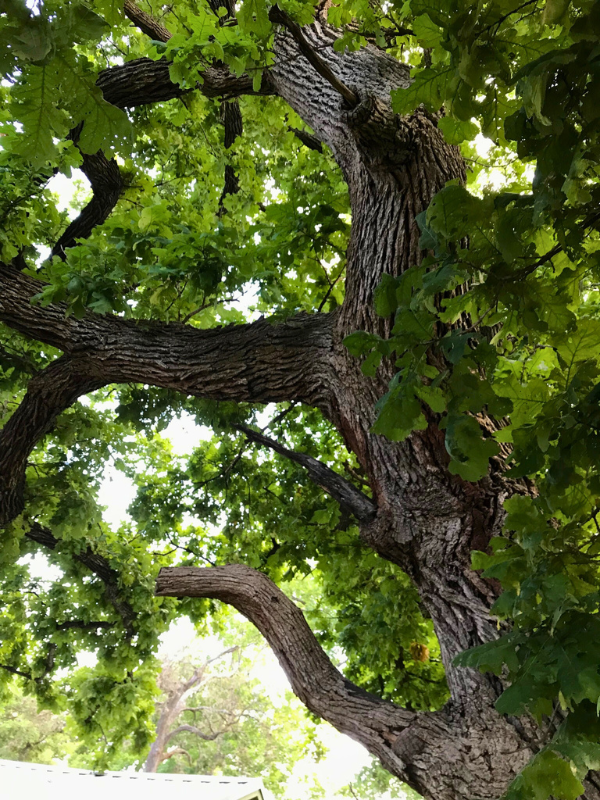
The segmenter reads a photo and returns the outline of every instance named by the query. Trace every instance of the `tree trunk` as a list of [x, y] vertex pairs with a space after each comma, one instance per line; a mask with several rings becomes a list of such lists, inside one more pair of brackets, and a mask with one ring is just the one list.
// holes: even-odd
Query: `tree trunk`
[[[398, 444], [372, 433], [375, 403], [386, 390], [393, 366], [383, 363], [375, 379], [366, 378], [343, 344], [344, 337], [355, 330], [389, 333], [390, 321], [376, 317], [372, 296], [384, 272], [396, 276], [420, 261], [416, 217], [448, 179], [464, 180], [464, 165], [457, 148], [446, 145], [433, 116], [419, 110], [409, 118], [399, 118], [390, 111], [390, 90], [410, 84], [409, 69], [372, 45], [352, 53], [337, 53], [331, 46], [338, 34], [322, 20], [303, 30], [305, 40], [320, 56], [313, 64], [300, 53], [298, 38], [284, 30], [276, 37], [276, 62], [260, 92], [280, 95], [331, 149], [347, 180], [353, 212], [344, 304], [335, 315], [303, 315], [283, 325], [256, 324], [203, 332], [180, 325], [143, 324], [88, 314], [82, 320], [66, 319], [59, 306], [33, 308], [28, 301], [40, 285], [8, 268], [1, 270], [0, 319], [21, 331], [60, 348], [86, 367], [62, 392], [50, 414], [39, 411], [39, 376], [24, 411], [18, 410], [0, 437], [1, 490], [5, 491], [0, 517], [8, 520], [20, 511], [24, 464], [33, 443], [48, 430], [58, 412], [89, 387], [114, 382], [138, 382], [172, 388], [193, 395], [254, 402], [297, 400], [316, 406], [337, 429], [368, 475], [377, 512], [360, 526], [362, 541], [409, 574], [439, 637], [451, 697], [445, 707], [436, 713], [413, 713], [384, 702], [354, 687], [334, 669], [307, 627], [301, 613], [266, 577], [244, 567], [161, 571], [158, 593], [215, 597], [234, 604], [263, 632], [278, 656], [298, 696], [308, 707], [366, 746], [394, 774], [431, 800], [495, 800], [550, 735], [550, 727], [538, 728], [531, 720], [502, 717], [493, 706], [502, 688], [497, 678], [452, 666], [455, 655], [499, 635], [488, 614], [497, 589], [470, 569], [470, 551], [486, 548], [491, 537], [500, 533], [503, 518], [502, 501], [513, 492], [527, 490], [503, 477], [501, 462], [492, 465], [489, 476], [472, 485], [449, 473], [443, 435], [432, 418], [427, 429]], [[141, 60], [104, 72], [99, 83], [108, 100], [124, 107], [178, 96], [164, 63]], [[201, 90], [209, 96], [235, 96], [252, 91], [249, 77], [236, 78], [212, 67]], [[34, 403], [38, 428], [20, 440], [12, 461], [9, 450]], [[600, 779], [591, 774], [585, 798], [600, 800]], [[343, 97], [326, 76], [321, 61], [346, 89]], [[146, 769], [156, 768], [161, 749], [157, 740]]]

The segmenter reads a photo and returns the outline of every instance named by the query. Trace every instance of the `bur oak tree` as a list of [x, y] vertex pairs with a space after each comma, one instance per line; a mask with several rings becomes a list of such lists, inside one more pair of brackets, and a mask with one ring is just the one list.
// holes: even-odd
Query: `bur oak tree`
[[[3, 422], [0, 438], [0, 517], [4, 526], [1, 666], [49, 704], [66, 699], [83, 732], [106, 753], [133, 730], [140, 750], [147, 745], [157, 636], [177, 613], [200, 621], [220, 600], [246, 615], [267, 639], [306, 708], [363, 744], [389, 772], [428, 798], [600, 798], [598, 563], [599, 444], [598, 177], [600, 101], [600, 5], [592, 0], [324, 2], [129, 2], [4, 2], [0, 8], [3, 82], [0, 304]], [[94, 494], [107, 460], [138, 484], [130, 522], [113, 531], [103, 520]], [[57, 208], [51, 178], [79, 166], [91, 185], [90, 200], [70, 222]], [[186, 461], [174, 456], [159, 431], [184, 411], [212, 430]], [[313, 571], [324, 599], [308, 613], [277, 585]], [[44, 551], [63, 577], [50, 587], [32, 582], [26, 555]], [[96, 670], [63, 678], [80, 648], [98, 651]], [[347, 653], [342, 675], [326, 652], [335, 642]]]

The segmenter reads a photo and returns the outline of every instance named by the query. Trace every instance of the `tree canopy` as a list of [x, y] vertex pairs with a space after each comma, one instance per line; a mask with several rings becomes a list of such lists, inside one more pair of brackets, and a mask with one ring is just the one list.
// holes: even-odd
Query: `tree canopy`
[[[340, 2], [154, 2], [5, 0], [0, 6], [0, 220], [0, 489], [1, 553], [0, 670], [7, 686], [14, 676], [49, 709], [68, 708], [75, 727], [105, 767], [132, 730], [139, 754], [150, 746], [156, 686], [158, 637], [178, 615], [188, 615], [201, 631], [208, 616], [226, 613], [214, 598], [239, 605], [285, 660], [286, 642], [252, 605], [267, 583], [242, 600], [226, 580], [251, 586], [254, 579], [225, 565], [243, 564], [276, 583], [303, 611], [324, 651], [343, 652], [345, 678], [402, 711], [392, 734], [453, 705], [473, 668], [498, 676], [485, 683], [503, 720], [536, 719], [541, 733], [523, 733], [527, 756], [481, 789], [487, 799], [506, 791], [511, 799], [597, 797], [589, 770], [600, 769], [599, 574], [600, 449], [599, 238], [600, 4], [591, 0]], [[437, 606], [426, 541], [414, 533], [431, 509], [430, 532], [471, 513], [468, 538], [444, 550], [452, 576]], [[107, 464], [135, 482], [130, 521], [113, 530], [103, 519], [97, 495]], [[162, 567], [209, 567], [226, 588], [192, 588], [182, 600], [153, 594]], [[380, 732], [366, 743], [389, 770], [430, 796], [410, 746], [381, 744]], [[57, 173], [72, 179], [78, 167], [88, 177], [91, 193], [78, 199], [75, 216], [58, 211], [52, 180]], [[163, 433], [172, 418], [188, 414], [199, 424], [197, 445], [189, 458], [176, 457]], [[445, 644], [442, 626], [465, 583], [475, 631]], [[32, 580], [28, 555], [42, 552], [59, 573], [55, 581]], [[306, 675], [293, 688], [319, 714]], [[74, 669], [81, 650], [97, 652], [95, 668]], [[396, 211], [368, 205], [372, 196], [399, 198]], [[334, 387], [362, 387], [359, 402]], [[389, 232], [406, 227], [403, 250]], [[163, 594], [183, 593], [159, 582]]]

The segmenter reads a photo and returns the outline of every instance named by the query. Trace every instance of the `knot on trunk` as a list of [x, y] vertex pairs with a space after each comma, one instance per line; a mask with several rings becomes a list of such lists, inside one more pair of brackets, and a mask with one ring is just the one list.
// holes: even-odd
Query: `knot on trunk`
[[388, 103], [373, 94], [368, 94], [361, 97], [357, 106], [342, 113], [342, 118], [351, 130], [365, 158], [372, 164], [385, 164], [389, 166], [398, 166], [406, 164], [411, 158], [415, 150], [415, 142], [412, 127], [406, 119], [394, 113]]

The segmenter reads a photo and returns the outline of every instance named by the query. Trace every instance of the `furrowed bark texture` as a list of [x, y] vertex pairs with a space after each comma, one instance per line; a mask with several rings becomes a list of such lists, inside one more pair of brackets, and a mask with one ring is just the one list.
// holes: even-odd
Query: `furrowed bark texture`
[[[33, 338], [61, 349], [66, 355], [52, 366], [56, 386], [49, 388], [46, 375], [34, 376], [26, 399], [0, 434], [0, 517], [6, 522], [21, 510], [26, 456], [51, 426], [57, 414], [90, 388], [111, 383], [133, 382], [165, 387], [200, 397], [256, 402], [295, 400], [315, 406], [336, 426], [368, 477], [374, 500], [352, 496], [363, 542], [410, 574], [439, 637], [451, 698], [438, 713], [415, 714], [372, 697], [348, 683], [326, 658], [298, 609], [264, 576], [240, 565], [210, 569], [183, 569], [160, 572], [158, 593], [217, 598], [236, 606], [261, 630], [277, 654], [298, 696], [315, 712], [363, 744], [393, 773], [431, 800], [495, 800], [550, 734], [527, 719], [502, 718], [493, 707], [502, 687], [496, 678], [451, 666], [453, 657], [466, 649], [499, 635], [488, 613], [497, 590], [470, 569], [470, 551], [486, 548], [491, 537], [501, 532], [503, 498], [526, 487], [509, 482], [498, 464], [476, 485], [449, 474], [443, 436], [432, 419], [428, 428], [397, 444], [371, 433], [375, 403], [386, 390], [391, 367], [383, 365], [375, 379], [366, 378], [342, 344], [345, 336], [356, 330], [388, 333], [391, 321], [378, 319], [373, 309], [373, 293], [383, 274], [398, 275], [420, 262], [416, 217], [448, 179], [464, 179], [464, 165], [457, 149], [445, 143], [433, 117], [421, 110], [404, 119], [391, 113], [390, 90], [410, 85], [409, 69], [371, 44], [354, 53], [337, 53], [332, 46], [339, 33], [327, 26], [320, 13], [319, 21], [299, 32], [285, 19], [275, 41], [275, 63], [263, 80], [261, 93], [281, 96], [315, 133], [309, 141], [329, 146], [348, 183], [352, 214], [345, 301], [337, 314], [300, 315], [281, 325], [266, 322], [202, 331], [179, 324], [136, 322], [89, 313], [81, 319], [66, 318], [63, 306], [33, 307], [30, 301], [41, 285], [11, 267], [0, 266], [0, 321]], [[125, 108], [179, 97], [183, 91], [169, 80], [169, 62], [140, 59], [102, 72], [97, 82], [109, 102]], [[216, 64], [204, 72], [203, 94], [226, 100], [253, 92], [249, 76], [236, 77]], [[598, 777], [590, 774], [585, 798], [600, 800]], [[307, 463], [322, 486], [335, 479]], [[139, 27], [152, 29], [152, 20], [138, 20]], [[277, 450], [272, 440], [261, 442]]]

